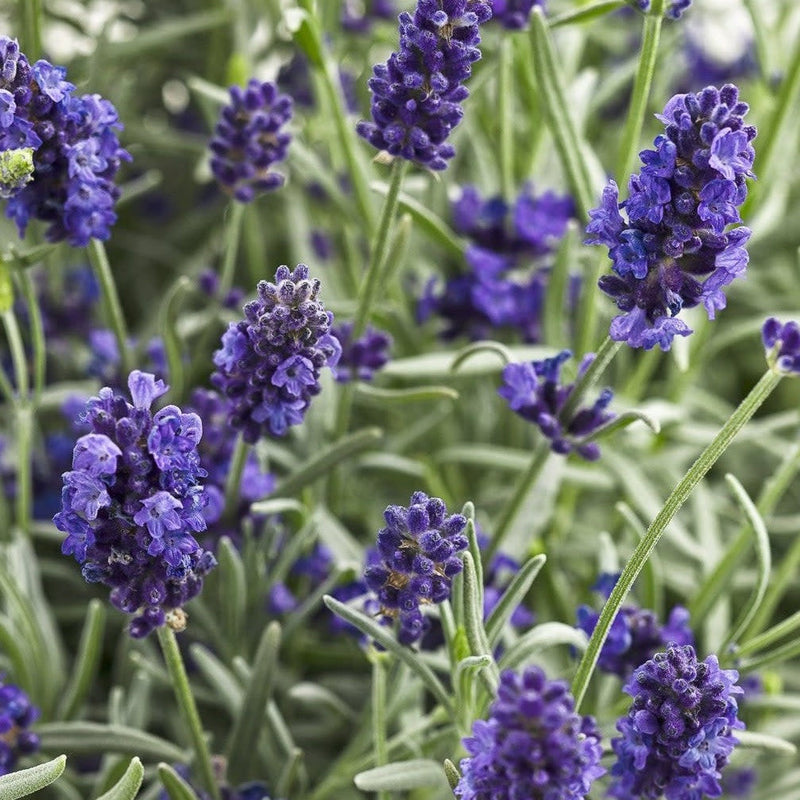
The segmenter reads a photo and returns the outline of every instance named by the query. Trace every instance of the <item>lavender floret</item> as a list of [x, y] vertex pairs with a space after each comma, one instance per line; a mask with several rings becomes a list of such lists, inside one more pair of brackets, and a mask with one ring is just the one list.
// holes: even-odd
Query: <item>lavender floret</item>
[[82, 565], [84, 578], [89, 582], [99, 582], [111, 587], [110, 601], [117, 609], [134, 616], [129, 628], [132, 636], [140, 639], [168, 621], [179, 629], [183, 617], [182, 606], [201, 591], [204, 576], [216, 565], [215, 558], [198, 544], [193, 535], [205, 530], [202, 478], [206, 475], [200, 464], [197, 446], [203, 433], [200, 418], [171, 404], [154, 413], [150, 410], [154, 401], [168, 390], [165, 384], [153, 375], [135, 370], [129, 376], [128, 384], [133, 404], [107, 386], [86, 403], [83, 420], [90, 432], [78, 438], [73, 451], [72, 470], [63, 474], [62, 510], [53, 517], [57, 528], [67, 534], [61, 549]]
[[579, 715], [574, 709], [574, 701], [564, 681], [549, 681], [540, 667], [531, 665], [520, 674], [508, 670], [501, 673], [497, 697], [491, 707], [488, 721], [478, 720], [473, 725], [472, 736], [462, 740], [469, 756], [460, 762], [462, 776], [454, 791], [461, 800], [496, 800], [500, 798], [529, 798], [533, 800], [583, 800], [596, 779], [606, 772], [599, 764], [602, 753], [601, 736], [593, 718]]
[[352, 340], [353, 322], [346, 322], [332, 327], [331, 332], [340, 342], [342, 352], [337, 365], [333, 370], [335, 379], [342, 383], [358, 380], [367, 381], [371, 380], [375, 372], [385, 366], [389, 359], [389, 350], [392, 345], [392, 338], [387, 332], [369, 326], [363, 335], [354, 341]]
[[11, 683], [4, 683], [0, 678], [0, 775], [5, 775], [15, 770], [19, 757], [30, 755], [39, 750], [40, 742], [38, 736], [28, 728], [40, 717], [40, 710], [32, 704], [27, 694], [19, 687]]
[[212, 173], [224, 190], [230, 193], [235, 200], [245, 203], [253, 201], [258, 194], [282, 187], [285, 181], [284, 175], [270, 171], [273, 164], [286, 158], [291, 135], [282, 129], [292, 116], [292, 99], [286, 95], [281, 94], [275, 84], [251, 79], [245, 88], [230, 86], [231, 103], [222, 109], [210, 147], [212, 152], [211, 165]]
[[[574, 451], [587, 460], [597, 460], [600, 456], [600, 448], [589, 438], [601, 427], [614, 419], [617, 415], [606, 410], [613, 397], [612, 391], [606, 387], [592, 406], [578, 408], [567, 421], [561, 419], [563, 410], [576, 384], [560, 384], [560, 374], [563, 363], [571, 357], [570, 351], [565, 350], [552, 358], [541, 361], [508, 364], [503, 371], [504, 384], [497, 393], [507, 401], [512, 411], [538, 426], [545, 437], [550, 439], [552, 451], [564, 455]], [[580, 377], [592, 362], [594, 355], [590, 354], [583, 359], [579, 372]]]
[[526, 27], [534, 6], [545, 7], [545, 0], [490, 0], [492, 9], [492, 20], [498, 22], [508, 30], [520, 30]]
[[[695, 94], [675, 95], [658, 117], [665, 125], [665, 133], [655, 138], [655, 149], [639, 153], [644, 165], [640, 174], [630, 177], [628, 199], [619, 204], [617, 186], [612, 180], [604, 191], [601, 206], [590, 212], [587, 243], [608, 246], [613, 273], [600, 278], [599, 288], [614, 299], [622, 314], [613, 319], [609, 333], [615, 341], [624, 341], [632, 347], [650, 349], [657, 345], [668, 351], [675, 335], [686, 336], [692, 332], [678, 316], [681, 310], [703, 304], [710, 320], [727, 304], [723, 288], [745, 273], [749, 258], [745, 246], [752, 232], [742, 225], [728, 230], [729, 225], [741, 222], [738, 209], [747, 197], [746, 178], [752, 176], [754, 127], [743, 124], [749, 106], [739, 100], [738, 88], [729, 83], [719, 90], [711, 86]], [[626, 209], [627, 222], [618, 210]]]
[[783, 324], [775, 318], [768, 318], [762, 328], [762, 339], [767, 352], [767, 360], [772, 369], [781, 374], [800, 374], [800, 325], [793, 320]]
[[231, 324], [222, 338], [222, 347], [213, 354], [216, 370], [211, 377], [212, 384], [230, 400], [229, 426], [242, 432], [245, 442], [254, 443], [264, 435], [284, 436], [290, 426], [301, 423], [313, 397], [320, 392], [319, 374], [324, 366], [335, 367], [341, 352], [338, 340], [329, 333], [333, 317], [317, 298], [320, 282], [309, 278], [307, 265], [299, 265], [292, 271], [285, 265], [277, 269], [274, 283], [262, 281], [257, 285], [258, 297], [244, 306], [245, 320]]
[[467, 522], [463, 514], [448, 515], [445, 504], [440, 498], [429, 498], [424, 492], [415, 492], [411, 497], [409, 507], [389, 506], [383, 515], [387, 525], [379, 531], [377, 539], [380, 562], [367, 567], [365, 574], [366, 586], [376, 594], [384, 617], [399, 620], [398, 641], [407, 645], [417, 641], [424, 632], [423, 617], [420, 606], [440, 603], [450, 597], [451, 579], [463, 569], [463, 563], [457, 554], [468, 546], [468, 541], [464, 532]]
[[611, 741], [617, 760], [610, 772], [614, 778], [608, 795], [623, 800], [664, 797], [668, 800], [701, 800], [702, 796], [716, 797], [721, 794], [720, 775], [738, 741], [732, 731], [745, 727], [737, 715], [737, 698], [743, 691], [736, 683], [738, 671], [720, 669], [716, 656], [710, 655], [703, 661], [698, 661], [694, 648], [687, 646], [670, 646], [636, 669], [623, 690], [634, 698], [629, 713], [616, 723], [621, 736]]
[[400, 16], [400, 47], [385, 64], [375, 65], [369, 84], [372, 94], [372, 122], [361, 121], [357, 127], [358, 133], [378, 149], [434, 170], [444, 170], [455, 152], [453, 146], [446, 141], [450, 133], [460, 122], [463, 115], [461, 104], [469, 94], [463, 84], [471, 73], [471, 64], [480, 58], [478, 46], [480, 42], [479, 25], [491, 17], [491, 10], [487, 0], [418, 0], [414, 15], [404, 11]]

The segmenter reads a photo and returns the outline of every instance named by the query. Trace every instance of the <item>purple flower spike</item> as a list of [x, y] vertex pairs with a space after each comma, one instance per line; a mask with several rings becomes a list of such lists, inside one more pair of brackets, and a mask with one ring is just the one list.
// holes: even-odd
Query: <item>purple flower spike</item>
[[320, 392], [319, 376], [323, 366], [335, 367], [341, 353], [339, 341], [329, 333], [333, 317], [317, 298], [320, 282], [309, 278], [308, 267], [299, 264], [292, 272], [285, 266], [278, 267], [274, 283], [262, 281], [258, 284], [258, 298], [244, 306], [245, 319], [231, 325], [222, 338], [222, 347], [213, 355], [217, 371], [212, 374], [211, 383], [231, 401], [228, 421], [231, 427], [242, 432], [246, 442], [254, 443], [264, 435], [283, 436], [291, 425], [301, 424], [312, 397]]
[[478, 720], [473, 725], [472, 736], [462, 740], [469, 756], [460, 762], [462, 776], [454, 791], [460, 800], [496, 800], [500, 798], [529, 798], [533, 800], [584, 800], [594, 781], [606, 772], [599, 764], [602, 753], [601, 736], [593, 718], [579, 715], [574, 709], [574, 701], [564, 681], [549, 681], [540, 667], [530, 666], [520, 674], [507, 670], [501, 674], [497, 697], [491, 707], [488, 721]]
[[222, 109], [210, 147], [212, 152], [211, 169], [214, 176], [225, 191], [238, 201], [245, 203], [253, 201], [258, 194], [281, 187], [285, 180], [282, 175], [270, 171], [272, 164], [285, 158], [291, 138], [290, 134], [282, 130], [292, 116], [292, 101], [290, 97], [279, 92], [275, 84], [251, 79], [245, 88], [230, 86], [231, 103]]
[[339, 340], [342, 350], [341, 356], [334, 371], [334, 375], [337, 381], [342, 383], [357, 380], [370, 381], [377, 370], [381, 369], [389, 360], [389, 350], [392, 344], [392, 337], [385, 332], [374, 328], [370, 326], [360, 338], [353, 342], [352, 337], [353, 323], [348, 322], [333, 326], [331, 333]]
[[490, 0], [492, 8], [493, 20], [498, 22], [508, 30], [519, 30], [526, 27], [534, 5], [544, 8], [546, 0]]
[[764, 324], [762, 330], [762, 339], [767, 352], [767, 360], [772, 369], [781, 374], [800, 374], [800, 325], [793, 320], [782, 325], [776, 318], [769, 318]]
[[[616, 185], [611, 181], [604, 191], [601, 206], [590, 212], [587, 243], [608, 246], [613, 272], [600, 278], [599, 288], [613, 298], [622, 313], [612, 321], [610, 337], [636, 348], [669, 350], [674, 337], [690, 335], [691, 331], [677, 316], [683, 308], [692, 308], [702, 303], [710, 320], [727, 304], [723, 288], [745, 273], [749, 255], [744, 247], [751, 233], [744, 225], [727, 230], [728, 226], [740, 222], [739, 209], [747, 195], [746, 179], [752, 177], [754, 127], [743, 123], [749, 107], [739, 100], [738, 88], [730, 83], [719, 89], [710, 86], [700, 92], [673, 96], [660, 118], [666, 130], [654, 140], [655, 149], [641, 152], [642, 172], [630, 178], [628, 199], [619, 204]], [[627, 223], [619, 211], [626, 211]]]
[[716, 656], [711, 655], [699, 662], [692, 646], [669, 646], [636, 669], [623, 690], [634, 698], [628, 715], [617, 722], [617, 729], [622, 735], [611, 742], [618, 759], [610, 771], [614, 779], [608, 794], [620, 800], [664, 797], [668, 800], [701, 800], [703, 796], [718, 797], [722, 791], [720, 784], [721, 771], [738, 741], [732, 732], [745, 726], [738, 720], [736, 696], [744, 693], [736, 683], [739, 674], [734, 670], [720, 670]]
[[0, 196], [9, 198], [5, 216], [15, 221], [22, 238], [31, 218], [47, 222], [46, 237], [51, 242], [65, 241], [74, 246], [86, 246], [92, 238], [109, 239], [111, 227], [116, 220], [114, 205], [120, 193], [113, 181], [122, 161], [130, 160], [130, 155], [121, 146], [115, 131], [121, 128], [114, 105], [97, 95], [74, 95], [75, 85], [65, 80], [66, 70], [41, 59], [31, 66], [16, 41], [3, 36], [0, 43], [0, 153], [23, 148], [32, 148], [33, 171], [31, 180], [19, 180], [10, 185], [0, 185]]
[[460, 122], [463, 115], [461, 103], [469, 94], [463, 84], [471, 73], [471, 64], [480, 58], [478, 46], [480, 42], [479, 25], [492, 17], [488, 0], [418, 0], [414, 15], [404, 11], [400, 16], [400, 47], [385, 64], [375, 65], [369, 84], [372, 95], [372, 122], [361, 121], [356, 130], [376, 148], [434, 170], [444, 170], [456, 151], [446, 140], [450, 133]]
[[[503, 372], [504, 385], [497, 391], [515, 413], [538, 426], [545, 437], [551, 440], [551, 448], [554, 452], [566, 455], [574, 450], [586, 460], [596, 460], [601, 455], [598, 446], [588, 439], [601, 427], [615, 418], [615, 414], [606, 410], [614, 394], [608, 389], [603, 390], [593, 406], [578, 408], [568, 420], [561, 420], [562, 411], [574, 389], [574, 384], [560, 385], [560, 374], [563, 363], [570, 358], [571, 352], [565, 350], [554, 357], [543, 361], [507, 364]], [[593, 357], [589, 355], [582, 363], [579, 375], [587, 369]]]
[[14, 771], [20, 756], [28, 756], [38, 751], [40, 743], [39, 737], [28, 728], [40, 717], [40, 710], [32, 704], [27, 694], [18, 686], [0, 681], [0, 775], [5, 775]]
[[199, 480], [206, 476], [196, 451], [203, 430], [197, 414], [183, 414], [176, 406], [168, 406], [153, 415], [149, 408], [154, 399], [168, 390], [163, 382], [137, 370], [130, 374], [129, 385], [134, 404], [107, 387], [86, 403], [83, 419], [91, 432], [78, 439], [73, 451], [72, 470], [63, 474], [62, 510], [53, 517], [57, 528], [67, 534], [61, 550], [82, 564], [84, 579], [111, 587], [111, 603], [125, 613], [134, 614], [129, 630], [133, 637], [143, 637], [167, 621], [168, 613], [173, 612], [173, 626], [180, 628], [181, 607], [201, 590], [204, 576], [216, 563], [211, 553], [205, 551], [193, 536], [206, 528], [202, 510], [206, 498]]
[[340, 17], [341, 24], [344, 29], [354, 33], [368, 33], [372, 27], [373, 22], [380, 19], [389, 20], [396, 18], [397, 13], [396, 0], [344, 0]]
[[438, 498], [429, 498], [424, 492], [415, 492], [411, 497], [409, 508], [389, 505], [384, 514], [386, 526], [379, 531], [377, 541], [380, 560], [366, 568], [365, 577], [367, 587], [376, 594], [380, 604], [380, 613], [387, 619], [397, 619], [399, 623], [398, 640], [403, 644], [409, 645], [420, 639], [425, 631], [424, 618], [419, 606], [444, 602], [450, 595], [451, 578], [464, 567], [457, 553], [467, 548], [468, 540], [463, 532], [468, 520], [461, 515], [448, 515], [444, 502]]

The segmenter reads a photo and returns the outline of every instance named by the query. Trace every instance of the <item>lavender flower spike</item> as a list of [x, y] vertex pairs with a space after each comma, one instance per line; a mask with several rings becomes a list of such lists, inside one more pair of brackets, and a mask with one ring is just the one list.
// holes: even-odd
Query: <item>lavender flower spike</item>
[[633, 699], [628, 715], [617, 722], [617, 729], [622, 735], [611, 742], [618, 759], [610, 771], [614, 779], [608, 794], [620, 800], [664, 797], [668, 800], [700, 800], [704, 796], [719, 797], [721, 772], [737, 742], [732, 731], [745, 727], [737, 717], [738, 708], [736, 697], [744, 692], [736, 683], [739, 674], [734, 670], [720, 670], [716, 655], [699, 662], [692, 646], [670, 646], [636, 669], [624, 689]]
[[279, 92], [275, 84], [251, 79], [245, 88], [230, 86], [231, 103], [222, 109], [210, 147], [212, 153], [211, 170], [221, 187], [242, 203], [252, 202], [258, 194], [281, 187], [285, 180], [283, 176], [270, 170], [273, 163], [285, 159], [291, 136], [282, 129], [292, 116], [292, 101], [290, 97]]
[[[614, 419], [616, 415], [606, 410], [613, 396], [611, 389], [604, 389], [592, 407], [578, 408], [570, 419], [561, 421], [560, 416], [576, 384], [561, 385], [560, 373], [563, 363], [571, 357], [570, 351], [565, 350], [552, 358], [536, 362], [507, 364], [503, 372], [504, 385], [498, 390], [498, 394], [508, 401], [511, 410], [539, 427], [543, 435], [550, 440], [552, 451], [564, 455], [574, 450], [586, 460], [597, 460], [600, 456], [599, 446], [589, 439], [599, 428]], [[583, 360], [579, 369], [579, 376], [583, 374], [592, 362], [594, 355], [589, 353]]]
[[262, 281], [258, 284], [258, 298], [244, 306], [245, 320], [231, 324], [222, 337], [222, 346], [214, 355], [216, 370], [211, 377], [211, 384], [230, 399], [229, 425], [240, 432], [248, 443], [254, 443], [264, 435], [284, 436], [290, 426], [301, 423], [313, 397], [320, 392], [320, 371], [324, 366], [335, 367], [341, 353], [340, 343], [330, 332], [333, 315], [326, 311], [318, 297], [320, 281], [310, 279], [307, 265], [299, 265], [292, 271], [285, 265], [277, 269], [274, 283]]
[[400, 16], [400, 47], [385, 64], [375, 66], [369, 84], [372, 94], [372, 122], [361, 121], [356, 130], [375, 147], [433, 170], [444, 170], [456, 151], [446, 140], [452, 130], [460, 123], [463, 113], [460, 103], [469, 95], [463, 83], [471, 75], [471, 64], [481, 57], [477, 46], [480, 42], [479, 25], [492, 17], [488, 0], [418, 0], [414, 15], [404, 11]]
[[65, 80], [66, 70], [41, 59], [31, 65], [15, 40], [0, 35], [0, 196], [9, 199], [5, 215], [16, 223], [21, 238], [31, 218], [47, 223], [45, 235], [50, 242], [66, 240], [73, 246], [86, 246], [92, 238], [109, 239], [111, 227], [116, 220], [114, 205], [120, 193], [113, 181], [122, 161], [131, 157], [120, 145], [115, 130], [121, 128], [114, 105], [97, 95], [75, 95], [73, 84]]
[[491, 707], [488, 721], [478, 720], [473, 725], [472, 736], [462, 740], [469, 756], [461, 761], [462, 776], [453, 793], [462, 800], [496, 800], [500, 798], [535, 800], [584, 800], [594, 781], [606, 772], [599, 762], [602, 754], [601, 737], [593, 718], [580, 716], [574, 709], [574, 701], [564, 681], [549, 681], [540, 667], [530, 666], [520, 675], [508, 669], [501, 674], [497, 697]]
[[200, 465], [197, 447], [203, 433], [200, 418], [169, 404], [153, 414], [151, 404], [168, 389], [155, 375], [134, 370], [127, 381], [133, 404], [107, 387], [87, 402], [83, 418], [91, 431], [78, 439], [73, 451], [72, 470], [63, 474], [62, 510], [53, 517], [57, 528], [67, 534], [61, 552], [75, 557], [87, 582], [100, 582], [112, 588], [110, 599], [115, 607], [134, 616], [129, 633], [139, 639], [170, 620], [173, 627], [180, 628], [184, 618], [182, 606], [201, 591], [204, 576], [216, 563], [213, 555], [201, 547], [193, 536], [206, 528], [202, 509], [205, 497], [199, 480], [207, 475]]
[[403, 644], [411, 644], [419, 639], [425, 631], [420, 605], [440, 603], [450, 597], [451, 578], [463, 569], [463, 564], [457, 553], [468, 547], [468, 540], [463, 532], [467, 522], [465, 517], [459, 514], [448, 516], [445, 504], [440, 498], [429, 498], [424, 492], [415, 492], [411, 497], [409, 507], [389, 506], [383, 514], [387, 525], [379, 531], [377, 540], [380, 562], [367, 567], [365, 574], [367, 587], [376, 594], [381, 605], [381, 612], [385, 618], [399, 620], [398, 640]]
[[0, 676], [0, 775], [5, 775], [14, 771], [19, 757], [30, 755], [38, 751], [40, 744], [39, 737], [28, 729], [40, 716], [40, 710], [32, 704], [27, 694], [16, 685], [4, 682]]
[[[749, 258], [745, 247], [751, 231], [743, 226], [727, 228], [741, 221], [738, 210], [747, 196], [746, 178], [751, 177], [754, 151], [751, 145], [757, 130], [743, 122], [749, 106], [739, 100], [738, 88], [730, 83], [719, 89], [708, 87], [700, 92], [673, 96], [659, 117], [666, 130], [654, 140], [655, 149], [641, 152], [642, 172], [629, 178], [628, 199], [619, 204], [617, 186], [612, 180], [603, 192], [602, 205], [590, 213], [587, 243], [607, 245], [614, 273], [600, 278], [599, 288], [614, 299], [622, 313], [611, 322], [610, 335], [616, 341], [626, 342], [632, 347], [650, 349], [657, 345], [668, 351], [675, 335], [686, 336], [692, 332], [678, 316], [681, 310], [703, 304], [710, 320], [727, 304], [723, 288], [745, 273]], [[627, 222], [620, 213], [620, 209], [626, 210]]]

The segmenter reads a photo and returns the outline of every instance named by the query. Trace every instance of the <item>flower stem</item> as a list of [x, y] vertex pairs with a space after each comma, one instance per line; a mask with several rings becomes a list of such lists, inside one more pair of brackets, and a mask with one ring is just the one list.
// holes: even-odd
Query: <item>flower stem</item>
[[364, 333], [379, 285], [379, 279], [384, 270], [384, 266], [388, 253], [391, 228], [397, 210], [400, 191], [408, 163], [405, 159], [396, 158], [392, 165], [389, 190], [386, 196], [372, 247], [369, 266], [360, 286], [353, 325], [352, 340], [354, 341]]
[[224, 518], [229, 521], [233, 519], [239, 502], [241, 490], [241, 482], [244, 469], [251, 446], [245, 442], [240, 432], [237, 437], [230, 463], [225, 485], [224, 510]]
[[32, 64], [42, 56], [41, 28], [42, 24], [42, 5], [41, 0], [24, 0], [19, 6], [22, 19], [21, 23], [23, 46]]
[[621, 343], [614, 341], [608, 335], [597, 352], [594, 359], [583, 375], [578, 378], [570, 394], [559, 415], [562, 421], [569, 421], [575, 413], [583, 397], [594, 385], [598, 381], [621, 347]]
[[618, 185], [624, 185], [633, 165], [638, 149], [646, 110], [654, 75], [663, 16], [664, 0], [654, 0], [652, 9], [645, 17], [643, 29], [643, 37], [638, 66], [635, 78], [633, 92], [623, 133], [618, 158], [616, 174]]
[[525, 499], [541, 473], [550, 453], [548, 442], [541, 441], [536, 447], [530, 462], [526, 470], [519, 478], [514, 488], [512, 495], [504, 507], [484, 555], [484, 563], [489, 565], [515, 520]]
[[[373, 667], [372, 698], [372, 715], [375, 762], [376, 767], [382, 766], [388, 763], [386, 698], [387, 696], [387, 654], [375, 651], [370, 654]], [[377, 793], [378, 800], [389, 800], [390, 796], [385, 790]]]
[[119, 350], [123, 375], [127, 376], [133, 368], [133, 359], [126, 325], [116, 286], [105, 248], [102, 242], [96, 239], [91, 239], [88, 249], [89, 259], [100, 286], [107, 317], [115, 337]]
[[712, 441], [700, 455], [674, 489], [640, 541], [622, 572], [601, 613], [586, 650], [578, 666], [572, 685], [572, 692], [575, 698], [575, 708], [579, 708], [584, 698], [601, 650], [613, 622], [636, 579], [670, 522], [697, 485], [721, 456], [736, 436], [779, 383], [781, 375], [768, 370], [740, 404]]
[[214, 775], [209, 748], [204, 735], [202, 725], [174, 631], [165, 624], [157, 629], [158, 638], [182, 717], [188, 728], [202, 781], [214, 800], [221, 800], [220, 792]]
[[499, 58], [499, 69], [497, 89], [498, 97], [498, 113], [500, 129], [500, 144], [499, 148], [500, 164], [500, 171], [502, 194], [507, 203], [512, 203], [515, 193], [514, 170], [514, 113], [513, 104], [514, 92], [512, 71], [514, 54], [513, 47], [513, 39], [505, 37], [500, 41]]
[[33, 370], [34, 404], [38, 404], [45, 383], [46, 363], [46, 345], [41, 312], [36, 296], [32, 280], [28, 271], [19, 271], [18, 278], [27, 304], [30, 321], [30, 330], [33, 352], [34, 366]]
[[232, 200], [230, 205], [225, 235], [224, 258], [220, 274], [219, 291], [223, 298], [232, 288], [236, 269], [236, 262], [238, 253], [245, 208], [245, 204]]

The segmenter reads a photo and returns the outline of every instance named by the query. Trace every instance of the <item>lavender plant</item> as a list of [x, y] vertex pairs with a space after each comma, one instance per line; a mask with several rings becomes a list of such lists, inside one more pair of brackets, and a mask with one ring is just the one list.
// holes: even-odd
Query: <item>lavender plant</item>
[[[800, 373], [795, 217], [799, 49], [796, 4], [675, 0], [571, 2], [567, 0], [288, 0], [260, 3], [91, 4], [68, 20], [58, 3], [24, 2], [0, 14], [0, 405], [0, 798], [33, 796], [101, 800], [314, 800], [623, 798], [633, 800], [794, 797], [800, 696], [796, 477], [800, 468], [795, 377]], [[703, 78], [737, 18], [746, 20], [747, 59], [736, 49], [724, 74]]]

